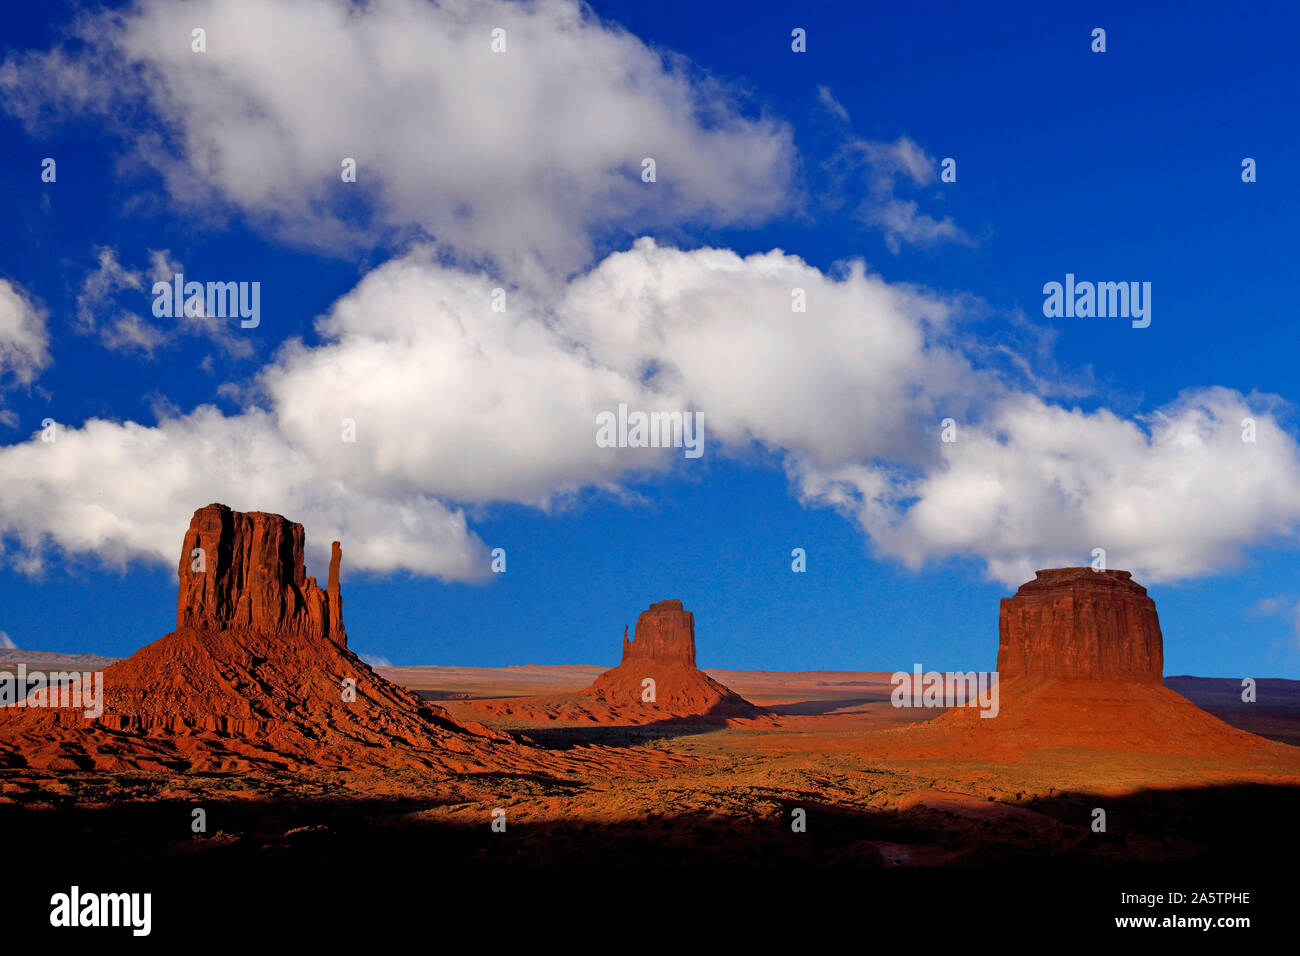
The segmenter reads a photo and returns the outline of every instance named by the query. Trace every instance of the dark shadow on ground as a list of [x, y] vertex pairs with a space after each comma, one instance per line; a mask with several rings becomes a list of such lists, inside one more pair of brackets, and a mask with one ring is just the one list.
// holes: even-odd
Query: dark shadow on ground
[[652, 741], [714, 732], [728, 726], [728, 721], [763, 719], [771, 715], [769, 710], [753, 704], [754, 712], [739, 715], [734, 708], [725, 703], [721, 703], [696, 716], [667, 718], [640, 724], [565, 723], [550, 727], [533, 727], [503, 728], [518, 738], [552, 749], [564, 750], [585, 745], [621, 746], [634, 747]]
[[[156, 926], [193, 937], [228, 926], [244, 929], [268, 918], [286, 932], [337, 923], [338, 932], [428, 916], [427, 933], [454, 915], [445, 906], [477, 894], [510, 912], [539, 897], [577, 906], [606, 882], [519, 875], [535, 867], [672, 868], [682, 875], [656, 876], [652, 882], [684, 892], [693, 868], [762, 869], [757, 891], [770, 893], [777, 871], [793, 867], [804, 873], [795, 884], [820, 887], [815, 906], [824, 906], [848, 885], [854, 892], [838, 902], [894, 920], [907, 916], [944, 920], [964, 913], [1013, 922], [1021, 930], [1041, 906], [1071, 931], [1102, 927], [1117, 914], [1146, 915], [1154, 910], [1120, 908], [1119, 893], [1171, 888], [1252, 891], [1260, 903], [1283, 863], [1300, 854], [1300, 830], [1291, 823], [1300, 788], [1254, 785], [1145, 791], [1118, 798], [1078, 792], [952, 813], [916, 805], [908, 809], [854, 809], [822, 802], [810, 794], [791, 794], [760, 813], [684, 812], [672, 805], [640, 818], [611, 822], [581, 815], [536, 821], [513, 817], [504, 832], [493, 832], [488, 806], [453, 823], [430, 815], [441, 803], [434, 799], [204, 800], [208, 832], [191, 833], [193, 801], [162, 800], [103, 806], [0, 804], [0, 831], [6, 835], [5, 910], [8, 925], [24, 927], [24, 939], [48, 922], [51, 895], [77, 885], [85, 892], [152, 892]], [[817, 870], [856, 867], [863, 875], [818, 883]], [[931, 861], [930, 876], [908, 875], [907, 861]], [[1106, 833], [1090, 828], [1097, 806], [1107, 810]], [[1225, 908], [1183, 907], [1184, 911], [1221, 916]], [[796, 809], [804, 811], [805, 833], [791, 828]], [[612, 884], [626, 894], [630, 877], [614, 876]], [[788, 888], [769, 902], [791, 904]]]

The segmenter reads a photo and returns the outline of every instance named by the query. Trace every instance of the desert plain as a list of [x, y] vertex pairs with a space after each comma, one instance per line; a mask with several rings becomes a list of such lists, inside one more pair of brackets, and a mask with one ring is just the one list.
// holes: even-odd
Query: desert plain
[[1095, 883], [1099, 873], [1138, 891], [1193, 871], [1203, 887], [1232, 891], [1300, 848], [1290, 818], [1300, 786], [1300, 681], [1260, 678], [1247, 696], [1240, 677], [1163, 676], [1162, 640], [1154, 603], [1128, 573], [1048, 568], [989, 613], [989, 657], [997, 652], [1000, 707], [991, 720], [974, 707], [897, 706], [895, 677], [911, 662], [878, 662], [880, 670], [788, 672], [699, 669], [711, 629], [674, 598], [649, 597], [617, 665], [425, 666], [372, 668], [348, 649], [337, 542], [325, 589], [303, 573], [303, 528], [278, 515], [236, 512], [215, 503], [196, 512], [181, 548], [176, 629], [123, 660], [7, 650], [0, 670], [95, 671], [103, 675], [102, 713], [92, 721], [75, 708], [33, 707], [0, 711], [0, 823], [17, 858], [32, 863], [31, 894], [104, 879], [184, 895], [200, 884], [267, 900], [255, 886], [303, 886], [304, 874], [367, 873], [364, 887], [395, 885], [410, 870], [441, 880], [556, 866], [810, 868], [960, 872], [993, 867], [1027, 885], [1064, 878]]

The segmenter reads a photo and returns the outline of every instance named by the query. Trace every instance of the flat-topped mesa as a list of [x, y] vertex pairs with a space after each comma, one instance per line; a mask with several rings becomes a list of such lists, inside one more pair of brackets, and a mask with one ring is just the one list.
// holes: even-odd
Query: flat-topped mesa
[[320, 589], [314, 577], [305, 576], [303, 526], [276, 514], [258, 512], [240, 513], [220, 504], [211, 504], [196, 511], [185, 536], [180, 560], [177, 626], [216, 630], [246, 628], [303, 637], [323, 637], [346, 647], [346, 636], [341, 619], [341, 598], [338, 579], [341, 550], [339, 542], [333, 542], [327, 590]]
[[1163, 644], [1155, 603], [1126, 570], [1096, 571], [1089, 567], [1037, 570], [1035, 580], [1023, 584], [1012, 598], [1002, 598], [999, 621], [998, 673], [1001, 679], [1021, 676], [1115, 680], [1160, 684], [1163, 676]]
[[656, 661], [678, 663], [695, 668], [694, 618], [692, 613], [684, 610], [681, 600], [657, 601], [639, 615], [633, 641], [628, 641], [625, 628], [622, 661], [651, 659]]

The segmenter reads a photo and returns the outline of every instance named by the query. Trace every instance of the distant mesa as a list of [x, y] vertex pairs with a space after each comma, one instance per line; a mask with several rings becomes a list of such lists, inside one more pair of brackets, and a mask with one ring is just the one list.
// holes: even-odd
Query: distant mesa
[[495, 716], [571, 723], [641, 725], [663, 721], [726, 721], [734, 719], [771, 719], [766, 712], [696, 668], [694, 614], [685, 610], [680, 599], [657, 601], [639, 615], [632, 641], [624, 630], [621, 664], [601, 674], [587, 689], [571, 694], [467, 702], [474, 711]]
[[[765, 712], [696, 668], [694, 615], [684, 609], [680, 599], [655, 602], [639, 616], [632, 642], [624, 635], [622, 660], [619, 666], [600, 675], [582, 695], [588, 702], [603, 704], [640, 723], [652, 719], [688, 718], [705, 716], [727, 718], [760, 716]], [[653, 680], [653, 701], [646, 701], [649, 690], [646, 680]]]

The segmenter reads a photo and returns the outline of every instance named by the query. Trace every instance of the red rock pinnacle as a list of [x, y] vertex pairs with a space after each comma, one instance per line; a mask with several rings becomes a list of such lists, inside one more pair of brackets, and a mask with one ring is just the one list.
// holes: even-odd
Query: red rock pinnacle
[[245, 628], [286, 635], [322, 637], [346, 646], [346, 638], [341, 619], [341, 598], [339, 586], [340, 543], [334, 541], [327, 590], [320, 589], [315, 578], [305, 575], [303, 526], [276, 514], [258, 512], [240, 513], [220, 504], [211, 504], [195, 512], [185, 537], [179, 567], [177, 626], [214, 630]]
[[1002, 599], [999, 622], [998, 672], [1001, 679], [1024, 676], [1121, 680], [1161, 684], [1163, 671], [1162, 637], [1155, 605], [1143, 587], [1132, 581], [1130, 571], [1095, 571], [1085, 566], [1037, 571], [1035, 580], [1023, 584], [1013, 597]]

